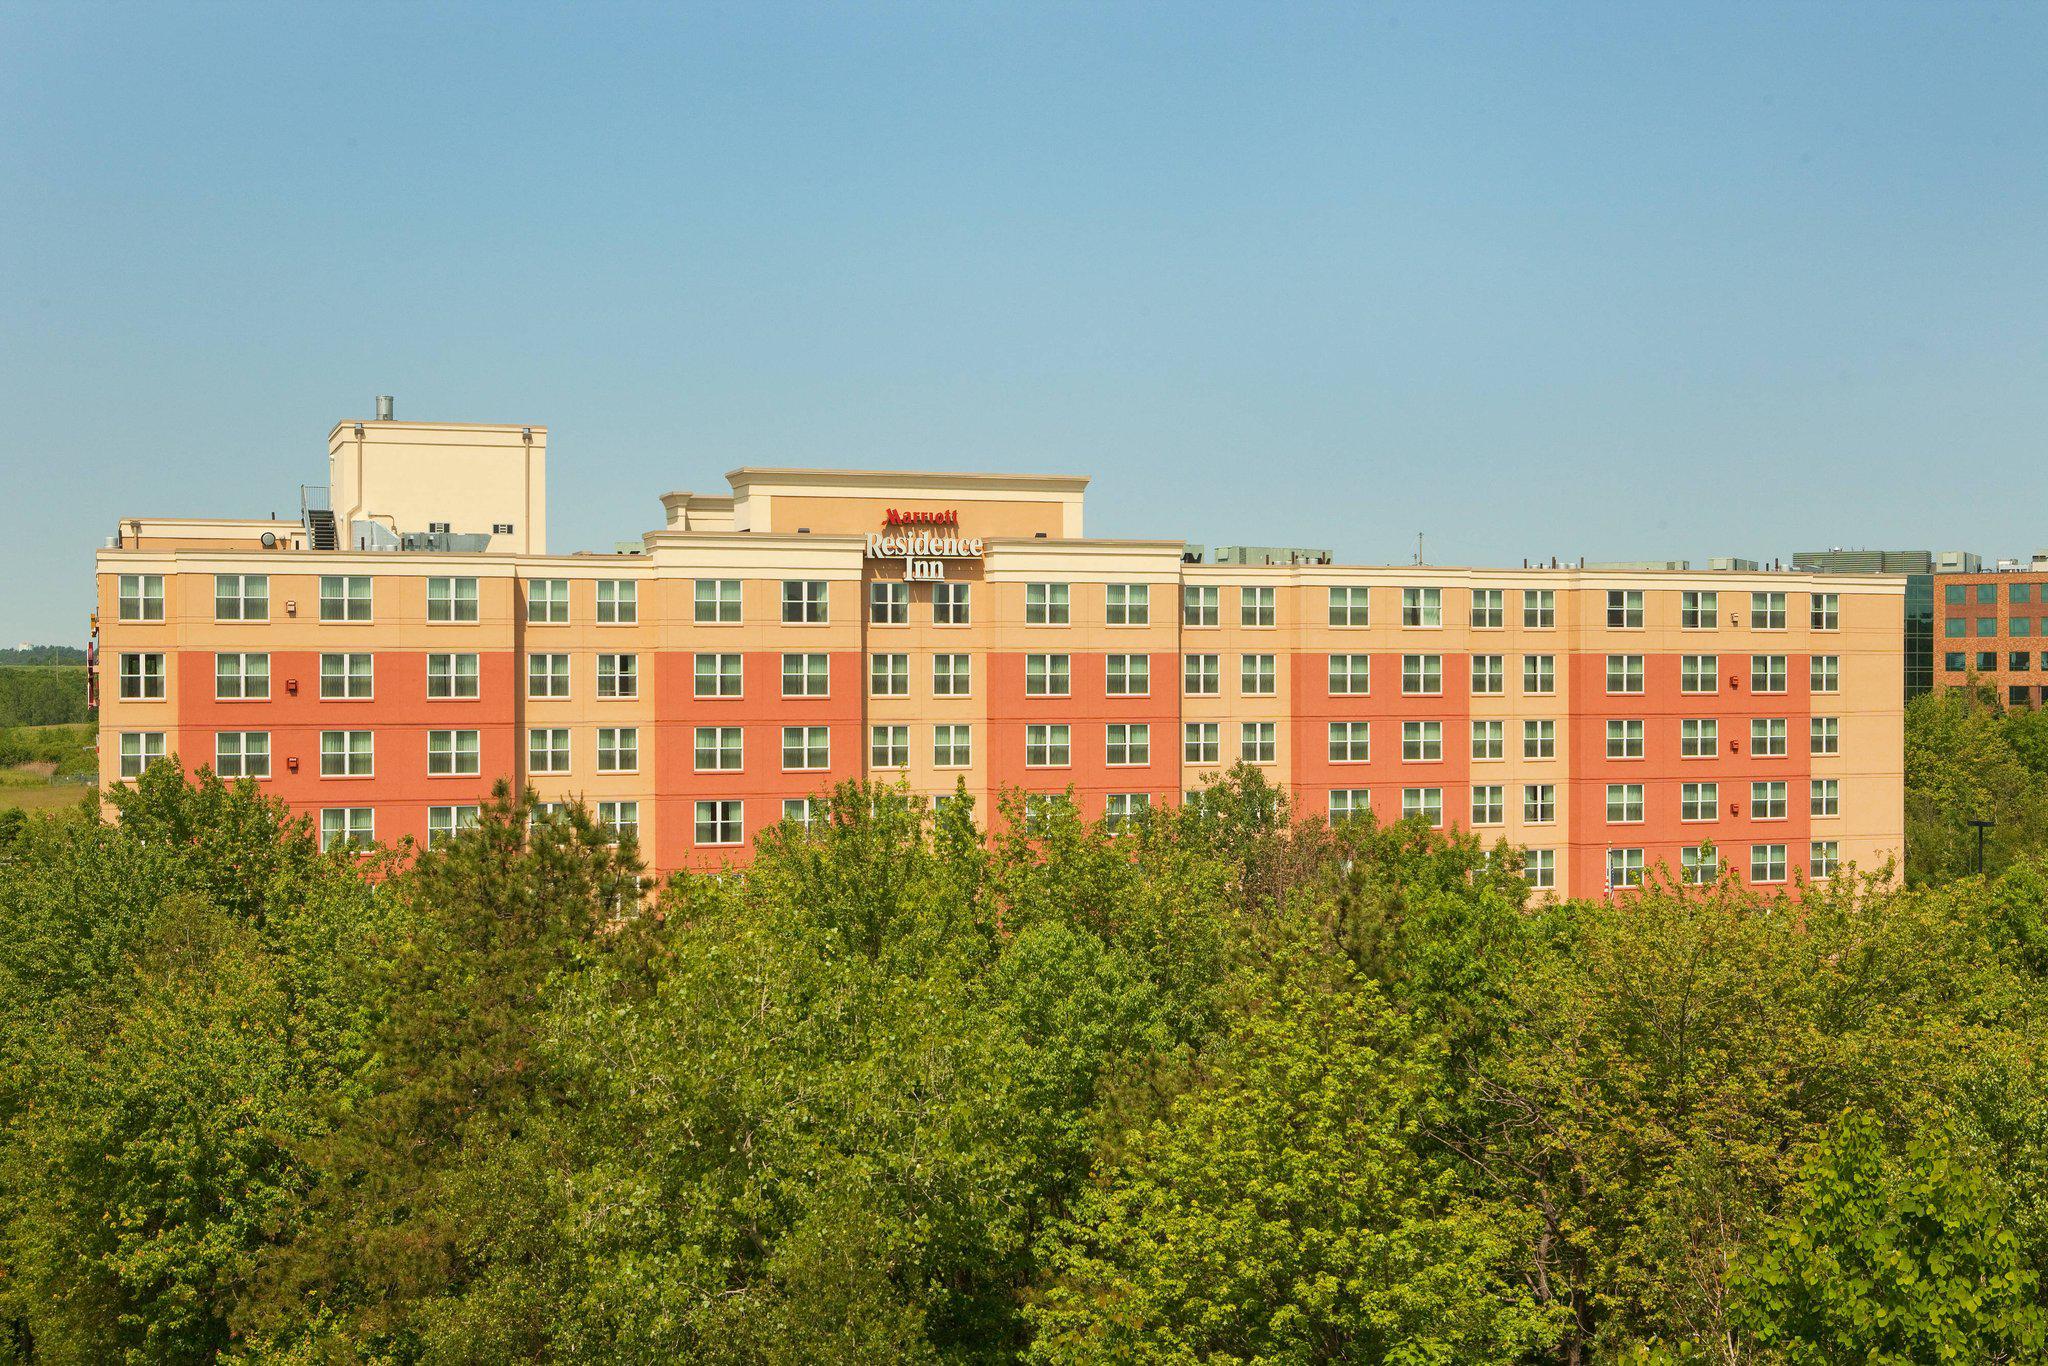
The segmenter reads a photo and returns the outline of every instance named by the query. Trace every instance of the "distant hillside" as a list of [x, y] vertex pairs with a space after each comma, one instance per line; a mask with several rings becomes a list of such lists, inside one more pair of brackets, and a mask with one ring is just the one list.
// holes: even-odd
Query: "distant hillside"
[[22, 664], [0, 665], [0, 728], [82, 723], [88, 719], [86, 704], [86, 669], [80, 664]]
[[85, 651], [80, 647], [65, 645], [40, 645], [14, 649], [0, 649], [0, 667], [12, 665], [83, 665], [86, 661]]

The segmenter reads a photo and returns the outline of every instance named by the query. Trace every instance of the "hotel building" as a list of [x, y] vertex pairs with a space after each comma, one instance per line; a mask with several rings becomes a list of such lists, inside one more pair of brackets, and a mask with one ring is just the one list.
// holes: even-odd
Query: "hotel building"
[[1597, 895], [1659, 863], [1700, 874], [1707, 856], [1761, 886], [1878, 864], [1902, 851], [1902, 577], [1792, 572], [1339, 566], [1320, 553], [1234, 550], [1228, 563], [1205, 563], [1182, 542], [1085, 536], [1082, 477], [740, 468], [722, 492], [664, 494], [665, 525], [613, 553], [548, 554], [545, 539], [546, 428], [390, 420], [339, 423], [329, 435], [330, 484], [302, 492], [299, 520], [126, 518], [97, 559], [102, 778], [111, 784], [162, 758], [252, 779], [314, 820], [326, 841], [428, 839], [462, 825], [502, 777], [631, 829], [656, 871], [745, 864], [753, 837], [847, 778], [883, 778], [935, 798], [963, 783], [985, 813], [1004, 790], [1070, 795], [1089, 819], [1176, 801], [1240, 760], [1260, 767], [1310, 815], [1415, 816], [1528, 847], [1530, 881], [1564, 895]]

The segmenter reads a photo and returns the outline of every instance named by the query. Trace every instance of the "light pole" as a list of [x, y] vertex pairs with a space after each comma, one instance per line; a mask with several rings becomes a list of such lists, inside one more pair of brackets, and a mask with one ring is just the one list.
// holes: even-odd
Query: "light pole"
[[1977, 836], [1976, 847], [1976, 874], [1981, 875], [1983, 871], [1986, 830], [1995, 825], [1995, 820], [1983, 818], [1968, 820], [1968, 824], [1976, 829]]

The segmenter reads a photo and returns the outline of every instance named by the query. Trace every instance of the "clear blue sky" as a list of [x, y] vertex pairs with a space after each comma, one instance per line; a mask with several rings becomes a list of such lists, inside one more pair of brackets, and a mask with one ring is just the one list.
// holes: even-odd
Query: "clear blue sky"
[[988, 6], [628, 8], [3, 4], [0, 23], [0, 643], [81, 639], [93, 548], [121, 515], [295, 512], [297, 484], [324, 480], [324, 432], [390, 391], [404, 416], [548, 424], [554, 549], [602, 547], [658, 524], [656, 495], [752, 463], [1090, 472], [1093, 533], [1332, 546], [1348, 559], [1403, 562], [1422, 529], [1435, 562], [1518, 563], [1523, 556], [1765, 557], [1832, 543], [2024, 551], [2047, 545], [2048, 5]]

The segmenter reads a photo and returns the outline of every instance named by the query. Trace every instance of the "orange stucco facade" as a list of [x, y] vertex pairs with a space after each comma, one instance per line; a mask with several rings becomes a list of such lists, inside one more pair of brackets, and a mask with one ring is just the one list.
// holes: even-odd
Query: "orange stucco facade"
[[[1070, 794], [1086, 817], [1175, 802], [1239, 760], [1258, 764], [1309, 814], [1413, 814], [1531, 849], [1531, 878], [1559, 894], [1594, 895], [1711, 844], [1722, 865], [1763, 886], [1887, 863], [1902, 852], [1902, 579], [1790, 573], [1189, 564], [1180, 541], [1097, 540], [1083, 535], [1081, 478], [744, 469], [729, 475], [730, 493], [665, 495], [666, 523], [628, 553], [563, 555], [484, 550], [315, 549], [297, 524], [209, 522], [204, 538], [136, 518], [98, 559], [103, 779], [120, 782], [158, 758], [250, 775], [336, 837], [422, 840], [461, 821], [501, 777], [554, 801], [583, 800], [634, 833], [655, 870], [745, 864], [753, 838], [847, 777], [882, 777], [933, 799], [964, 785], [985, 812], [1004, 790]], [[951, 555], [871, 555], [891, 513], [930, 520]], [[542, 526], [533, 462], [513, 453], [499, 504]], [[397, 467], [404, 431], [369, 439]]]

